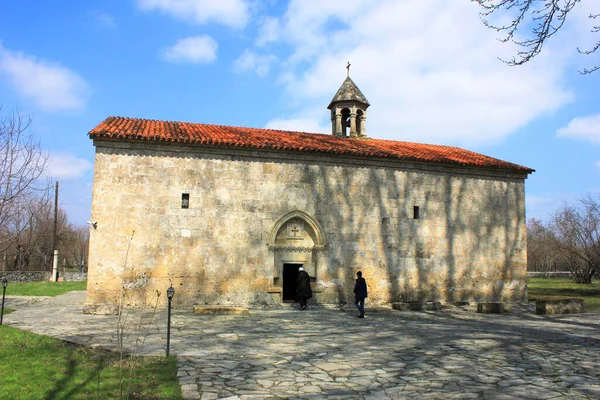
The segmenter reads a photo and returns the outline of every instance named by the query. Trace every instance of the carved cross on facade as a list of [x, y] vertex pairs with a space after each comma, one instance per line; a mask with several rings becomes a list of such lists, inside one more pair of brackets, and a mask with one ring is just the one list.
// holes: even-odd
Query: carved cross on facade
[[301, 223], [292, 223], [287, 225], [287, 238], [292, 239], [302, 239], [304, 231], [303, 226]]
[[348, 62], [346, 67], [347, 71], [347, 76], [349, 77], [350, 66], [351, 66], [350, 62]]

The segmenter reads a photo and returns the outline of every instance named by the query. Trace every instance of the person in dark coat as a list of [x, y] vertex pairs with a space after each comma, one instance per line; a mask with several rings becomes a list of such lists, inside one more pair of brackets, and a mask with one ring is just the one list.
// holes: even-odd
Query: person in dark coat
[[300, 267], [298, 271], [297, 282], [297, 288], [296, 290], [297, 298], [300, 304], [300, 310], [307, 310], [307, 300], [312, 297], [312, 290], [310, 284], [310, 278], [309, 274], [305, 271], [303, 267]]
[[355, 286], [354, 290], [355, 296], [355, 305], [360, 313], [358, 316], [360, 318], [364, 318], [365, 311], [364, 304], [367, 297], [367, 285], [365, 280], [362, 276], [362, 271], [356, 272], [357, 278], [355, 282]]

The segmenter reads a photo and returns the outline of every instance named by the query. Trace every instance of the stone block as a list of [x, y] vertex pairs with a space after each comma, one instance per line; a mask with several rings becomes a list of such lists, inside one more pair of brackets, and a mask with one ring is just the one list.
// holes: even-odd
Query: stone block
[[423, 303], [423, 310], [428, 311], [434, 311], [441, 310], [442, 308], [442, 306], [440, 302], [434, 301], [428, 301]]
[[471, 303], [468, 301], [457, 301], [453, 303], [455, 304], [454, 305], [458, 307], [470, 306]]
[[584, 313], [584, 304], [583, 299], [577, 298], [570, 299], [542, 300], [536, 300], [536, 314], [559, 314], [580, 313]]
[[490, 302], [486, 303], [478, 303], [477, 306], [477, 312], [480, 313], [494, 313], [498, 314], [511, 311], [510, 310], [510, 306], [506, 304], [499, 302]]
[[409, 302], [400, 302], [392, 303], [392, 308], [398, 310], [404, 311], [408, 310], [413, 311], [430, 311], [441, 310], [442, 307], [440, 302], [432, 301], [411, 301]]
[[102, 315], [118, 315], [119, 311], [118, 306], [114, 305], [84, 305], [83, 310], [83, 314]]
[[194, 315], [236, 315], [249, 314], [249, 309], [244, 307], [222, 306], [194, 306]]

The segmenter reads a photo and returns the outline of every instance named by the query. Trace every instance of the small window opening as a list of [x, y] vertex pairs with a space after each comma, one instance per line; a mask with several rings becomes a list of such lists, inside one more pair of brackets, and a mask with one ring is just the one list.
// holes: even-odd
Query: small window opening
[[182, 195], [181, 204], [181, 208], [184, 209], [188, 209], [189, 207], [189, 194], [187, 193], [183, 193]]
[[364, 130], [362, 118], [363, 114], [362, 110], [358, 110], [357, 112], [356, 121], [356, 131], [359, 137], [364, 134]]
[[414, 206], [413, 209], [413, 219], [419, 219], [420, 217], [420, 213], [419, 206]]
[[351, 125], [350, 116], [350, 110], [346, 108], [345, 108], [341, 110], [342, 120], [342, 136], [344, 137], [348, 137], [350, 132]]

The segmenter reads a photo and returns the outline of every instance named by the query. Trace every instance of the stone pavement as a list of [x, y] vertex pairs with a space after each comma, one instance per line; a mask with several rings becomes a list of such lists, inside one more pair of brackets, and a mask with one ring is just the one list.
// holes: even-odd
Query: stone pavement
[[[600, 313], [560, 316], [539, 316], [531, 313], [479, 314], [459, 308], [432, 312], [418, 312], [386, 310], [367, 312], [367, 319], [356, 318], [354, 312], [321, 308], [302, 311], [287, 308], [276, 310], [251, 310], [249, 315], [231, 316], [196, 316], [189, 310], [174, 310], [172, 326], [171, 353], [178, 356], [179, 380], [186, 399], [261, 399], [265, 398], [322, 399], [600, 399]], [[12, 326], [86, 345], [116, 348], [116, 316], [83, 315], [84, 292], [72, 292], [55, 298], [24, 298], [8, 297], [7, 307], [17, 309], [14, 313], [6, 315], [4, 321]], [[155, 316], [142, 346], [134, 346], [134, 332], [129, 327], [130, 337], [124, 345], [146, 355], [163, 355], [165, 347], [166, 311], [160, 310]], [[139, 321], [140, 313], [127, 313], [128, 321]]]

